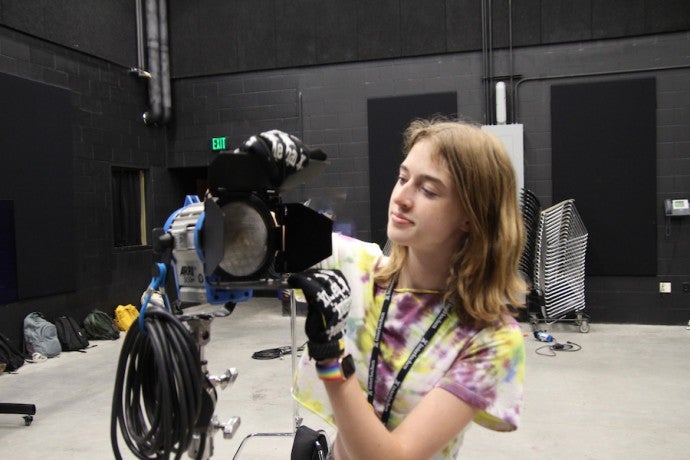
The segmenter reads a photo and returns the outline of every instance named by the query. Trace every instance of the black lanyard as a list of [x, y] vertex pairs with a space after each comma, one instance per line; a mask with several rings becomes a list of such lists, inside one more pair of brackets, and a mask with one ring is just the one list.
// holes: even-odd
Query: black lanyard
[[[438, 330], [444, 321], [448, 316], [450, 306], [447, 302], [430, 327], [426, 332], [412, 351], [407, 360], [398, 373], [388, 393], [385, 403], [383, 412], [380, 418], [385, 425], [389, 419], [392, 405], [400, 386], [413, 364]], [[394, 278], [389, 285], [386, 291], [384, 301], [375, 334], [373, 348], [371, 354], [368, 377], [368, 401], [373, 407], [374, 397], [374, 392], [382, 332], [391, 301], [396, 280]]]

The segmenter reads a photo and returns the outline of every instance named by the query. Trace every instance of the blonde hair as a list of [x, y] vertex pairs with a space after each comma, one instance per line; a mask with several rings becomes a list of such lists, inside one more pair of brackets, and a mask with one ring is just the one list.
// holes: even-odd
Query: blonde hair
[[[453, 255], [446, 284], [445, 299], [453, 303], [462, 322], [481, 328], [499, 320], [507, 313], [515, 315], [515, 308], [521, 307], [527, 288], [518, 271], [519, 260], [523, 247], [524, 230], [518, 201], [514, 169], [502, 143], [492, 135], [469, 123], [444, 119], [414, 120], [404, 133], [404, 155], [421, 139], [430, 140], [435, 147], [437, 158], [442, 159], [448, 167], [455, 184], [459, 204], [466, 212], [470, 230], [465, 242]], [[376, 273], [376, 281], [386, 285], [399, 273], [407, 258], [408, 248], [392, 242], [389, 261]]]

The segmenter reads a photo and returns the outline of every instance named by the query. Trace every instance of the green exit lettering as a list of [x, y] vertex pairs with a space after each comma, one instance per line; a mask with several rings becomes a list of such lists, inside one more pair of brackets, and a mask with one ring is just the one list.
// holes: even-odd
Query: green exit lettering
[[221, 150], [225, 150], [226, 146], [226, 138], [224, 137], [215, 137], [217, 138], [212, 138], [212, 150], [216, 151]]

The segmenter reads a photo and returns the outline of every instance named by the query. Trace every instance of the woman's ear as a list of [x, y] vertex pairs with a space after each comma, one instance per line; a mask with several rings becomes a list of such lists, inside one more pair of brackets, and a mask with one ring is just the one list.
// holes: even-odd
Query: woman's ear
[[468, 220], [464, 220], [466, 221], [462, 222], [460, 228], [463, 232], [468, 233], [469, 233], [470, 229], [470, 221]]

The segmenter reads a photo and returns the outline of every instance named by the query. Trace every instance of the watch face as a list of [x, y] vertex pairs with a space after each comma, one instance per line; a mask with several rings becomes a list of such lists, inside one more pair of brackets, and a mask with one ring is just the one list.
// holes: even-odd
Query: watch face
[[340, 363], [343, 376], [346, 378], [350, 377], [355, 371], [355, 367], [354, 362], [352, 355], [348, 354], [348, 355], [342, 358]]

